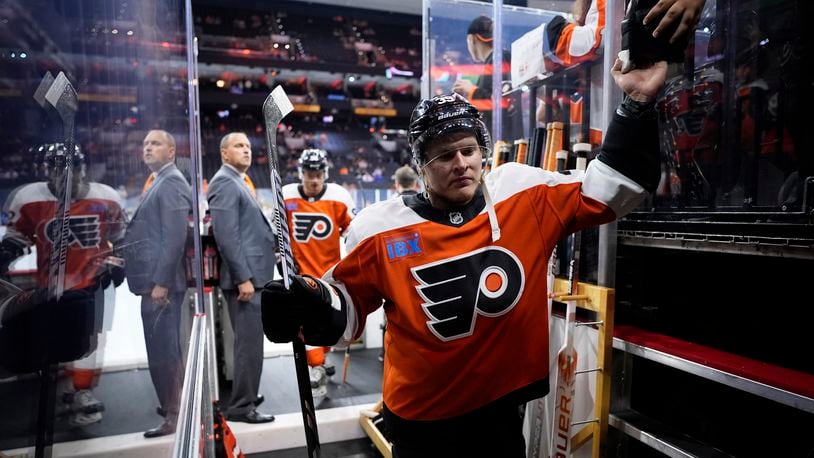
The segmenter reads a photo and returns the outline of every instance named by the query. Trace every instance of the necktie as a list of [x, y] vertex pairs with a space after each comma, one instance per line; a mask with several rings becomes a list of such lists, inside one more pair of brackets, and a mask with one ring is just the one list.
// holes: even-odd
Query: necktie
[[256, 198], [256, 190], [254, 185], [252, 181], [247, 174], [244, 174], [243, 177], [252, 195], [252, 196]]
[[148, 177], [143, 186], [141, 194], [143, 196], [148, 190], [152, 185], [155, 179], [155, 173], [151, 173]]

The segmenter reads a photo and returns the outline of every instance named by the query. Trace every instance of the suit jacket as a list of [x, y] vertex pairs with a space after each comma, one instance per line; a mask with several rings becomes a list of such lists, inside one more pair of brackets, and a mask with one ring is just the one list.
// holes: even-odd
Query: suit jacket
[[125, 269], [130, 291], [135, 294], [149, 294], [155, 284], [166, 287], [171, 291], [181, 291], [186, 289], [186, 277], [184, 261], [188, 227], [188, 216], [192, 207], [192, 194], [191, 187], [175, 164], [171, 165], [159, 171], [151, 187], [146, 191], [141, 202], [127, 227], [122, 250], [126, 262]]
[[263, 286], [272, 279], [275, 266], [276, 238], [256, 199], [252, 195], [241, 175], [234, 169], [224, 164], [210, 181], [207, 192], [214, 236], [221, 256], [220, 285], [223, 290], [235, 290], [238, 284], [250, 279], [255, 287]]

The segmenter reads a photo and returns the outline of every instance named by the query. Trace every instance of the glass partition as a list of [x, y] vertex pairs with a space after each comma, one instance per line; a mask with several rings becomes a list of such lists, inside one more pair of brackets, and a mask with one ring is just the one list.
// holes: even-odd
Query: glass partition
[[660, 102], [662, 152], [664, 156], [662, 181], [651, 205], [658, 209], [678, 209], [711, 212], [730, 212], [734, 211], [796, 213], [803, 211], [804, 195], [810, 194], [805, 181], [811, 173], [812, 156], [804, 125], [805, 87], [812, 79], [801, 70], [805, 52], [801, 2], [789, 1], [767, 2], [737, 2], [726, 0], [708, 0], [694, 34], [694, 46], [689, 49], [684, 71], [667, 82], [664, 100]]
[[[495, 40], [490, 31], [493, 9], [491, 4], [464, 0], [427, 0], [425, 12], [425, 48], [428, 52], [425, 58], [424, 76], [426, 80], [424, 97], [449, 93], [454, 91], [462, 94], [480, 109], [495, 141], [512, 142], [517, 139], [529, 136], [528, 96], [524, 106], [521, 94], [528, 92], [528, 87], [514, 87], [512, 83], [512, 70], [517, 74], [518, 68], [512, 66], [512, 43], [536, 29], [542, 33], [546, 23], [562, 13], [543, 10], [510, 6], [503, 6], [500, 21], [500, 40]], [[497, 102], [501, 108], [500, 125], [493, 123], [493, 61], [501, 68], [501, 91], [506, 95]], [[540, 58], [533, 69], [524, 68], [524, 72], [535, 75], [547, 73]], [[503, 52], [493, 58], [491, 43], [501, 42]], [[544, 45], [540, 42], [539, 55], [541, 59]], [[477, 19], [482, 16], [489, 18], [485, 21]]]
[[200, 179], [192, 161], [196, 134], [190, 134], [190, 71], [184, 2], [180, 0], [117, 0], [63, 1], [34, 0], [0, 2], [0, 146], [0, 200], [4, 201], [0, 229], [0, 398], [4, 414], [0, 422], [0, 451], [60, 455], [60, 442], [153, 430], [154, 435], [174, 434], [191, 322], [195, 304], [196, 269], [186, 268], [200, 264], [193, 242], [198, 237], [192, 223], [199, 200], [193, 190]]

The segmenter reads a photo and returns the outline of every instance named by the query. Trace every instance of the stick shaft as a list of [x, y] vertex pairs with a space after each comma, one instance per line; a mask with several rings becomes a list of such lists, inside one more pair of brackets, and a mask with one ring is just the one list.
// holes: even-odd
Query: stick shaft
[[[296, 266], [293, 261], [289, 229], [282, 190], [276, 141], [276, 134], [277, 126], [291, 107], [284, 92], [278, 87], [268, 97], [263, 105], [263, 109], [268, 147], [267, 152], [270, 171], [270, 179], [274, 200], [274, 222], [277, 232], [278, 251], [281, 260], [284, 286], [290, 288], [291, 276], [296, 274]], [[320, 445], [314, 405], [307, 363], [305, 344], [297, 337], [292, 343], [293, 347], [296, 374], [307, 447], [309, 458], [320, 457]], [[289, 105], [288, 109], [278, 106], [279, 101]], [[278, 101], [274, 96], [286, 99]]]

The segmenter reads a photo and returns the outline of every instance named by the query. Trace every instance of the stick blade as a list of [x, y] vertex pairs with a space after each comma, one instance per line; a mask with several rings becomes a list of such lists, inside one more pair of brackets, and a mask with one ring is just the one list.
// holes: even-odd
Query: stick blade
[[284, 90], [282, 86], [277, 86], [269, 95], [264, 102], [262, 108], [264, 116], [267, 121], [274, 121], [275, 126], [288, 114], [293, 111], [293, 106]]
[[63, 120], [72, 116], [78, 110], [78, 101], [77, 94], [73, 86], [63, 72], [60, 72], [46, 93], [45, 98], [57, 111]]
[[55, 80], [54, 76], [53, 76], [49, 70], [43, 77], [33, 95], [33, 97], [38, 104], [43, 108], [47, 108], [50, 106], [46, 100], [46, 94], [53, 84]]

